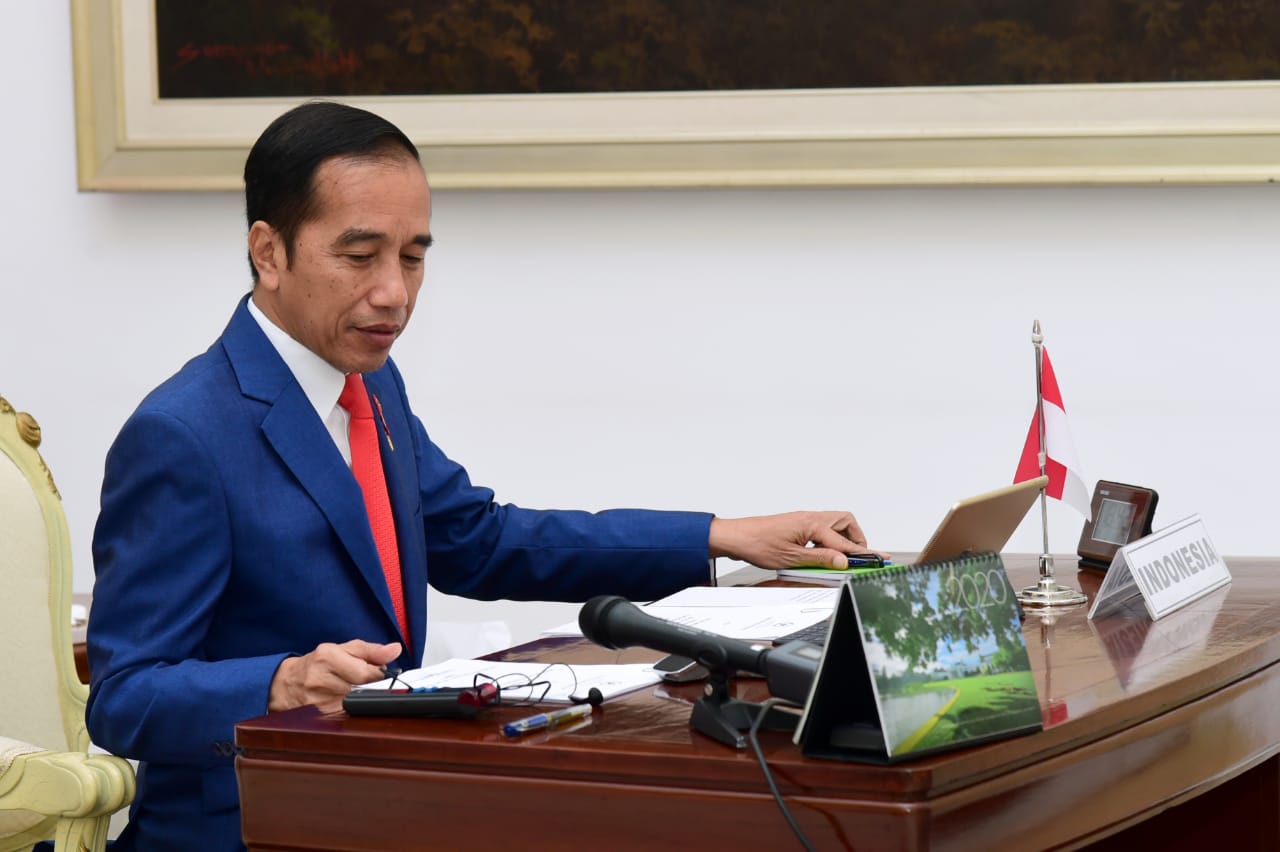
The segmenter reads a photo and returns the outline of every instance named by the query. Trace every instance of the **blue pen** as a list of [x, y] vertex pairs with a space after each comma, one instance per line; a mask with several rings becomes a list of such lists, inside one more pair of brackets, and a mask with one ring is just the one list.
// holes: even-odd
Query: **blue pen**
[[532, 716], [512, 722], [504, 724], [502, 730], [505, 735], [513, 737], [537, 730], [558, 728], [587, 716], [591, 714], [593, 707], [589, 704], [581, 704]]
[[873, 554], [859, 554], [848, 556], [848, 565], [850, 568], [859, 567], [886, 567], [895, 565], [891, 560], [885, 560], [878, 556]]

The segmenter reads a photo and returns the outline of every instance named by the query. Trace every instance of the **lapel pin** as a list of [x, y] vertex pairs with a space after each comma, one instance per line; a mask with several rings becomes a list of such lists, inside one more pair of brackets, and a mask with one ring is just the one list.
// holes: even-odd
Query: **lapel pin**
[[373, 394], [372, 396], [390, 451], [394, 452], [395, 449], [391, 437], [390, 431], [384, 414], [382, 405], [377, 395]]

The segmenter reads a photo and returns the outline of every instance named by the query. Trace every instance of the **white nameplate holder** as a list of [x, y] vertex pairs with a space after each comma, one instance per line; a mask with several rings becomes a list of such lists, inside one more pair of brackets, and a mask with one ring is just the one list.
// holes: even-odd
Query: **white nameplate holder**
[[1088, 615], [1090, 619], [1105, 613], [1140, 594], [1152, 620], [1158, 619], [1228, 584], [1231, 578], [1226, 565], [1210, 541], [1200, 515], [1193, 515], [1165, 528], [1129, 543], [1119, 549], [1113, 559]]

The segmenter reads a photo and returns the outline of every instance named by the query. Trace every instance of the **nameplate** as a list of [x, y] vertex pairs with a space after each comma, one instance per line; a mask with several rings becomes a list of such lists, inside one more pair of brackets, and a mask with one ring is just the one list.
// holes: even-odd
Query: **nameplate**
[[1127, 544], [1117, 551], [1088, 616], [1106, 614], [1139, 594], [1152, 620], [1159, 619], [1229, 583], [1231, 578], [1226, 565], [1209, 539], [1205, 526], [1199, 515], [1193, 515], [1170, 526]]

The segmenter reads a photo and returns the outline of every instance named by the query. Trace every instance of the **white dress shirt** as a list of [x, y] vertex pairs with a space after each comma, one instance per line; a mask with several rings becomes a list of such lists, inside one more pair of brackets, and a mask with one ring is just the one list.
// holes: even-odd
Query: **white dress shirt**
[[250, 298], [248, 302], [248, 310], [293, 375], [328, 431], [349, 468], [351, 464], [349, 436], [349, 413], [337, 403], [345, 384], [345, 374], [336, 369], [272, 322]]

